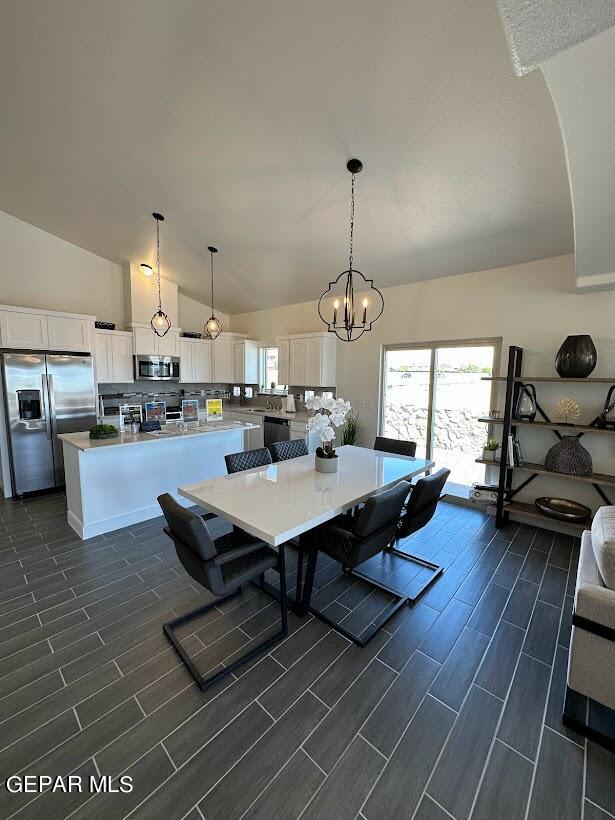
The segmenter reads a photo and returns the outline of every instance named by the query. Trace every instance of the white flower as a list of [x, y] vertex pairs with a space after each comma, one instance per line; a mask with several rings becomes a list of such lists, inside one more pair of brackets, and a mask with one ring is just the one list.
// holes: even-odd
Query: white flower
[[345, 422], [346, 413], [344, 412], [335, 411], [331, 413], [330, 420], [332, 424], [336, 427], [342, 426]]
[[325, 410], [332, 411], [336, 408], [336, 401], [333, 397], [329, 397], [331, 398], [324, 399], [322, 403], [322, 406]]
[[326, 426], [319, 431], [319, 435], [321, 442], [326, 443], [332, 441], [335, 437], [335, 431], [330, 426]]
[[307, 423], [308, 427], [311, 431], [317, 431], [329, 426], [330, 422], [328, 416], [321, 413], [318, 413], [313, 416], [309, 418]]
[[323, 401], [322, 396], [316, 395], [306, 401], [306, 407], [313, 410], [317, 411], [321, 409], [323, 405]]

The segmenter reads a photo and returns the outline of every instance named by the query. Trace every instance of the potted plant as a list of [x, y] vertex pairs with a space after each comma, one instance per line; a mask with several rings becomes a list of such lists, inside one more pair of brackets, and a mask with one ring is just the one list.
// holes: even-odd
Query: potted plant
[[104, 439], [116, 437], [118, 434], [118, 430], [113, 424], [98, 424], [90, 428], [89, 435], [90, 439]]
[[347, 415], [351, 408], [350, 403], [342, 399], [326, 398], [322, 396], [313, 396], [305, 401], [306, 408], [316, 410], [315, 414], [308, 421], [308, 430], [317, 432], [322, 443], [316, 450], [315, 459], [315, 467], [317, 471], [325, 473], [337, 472], [338, 466], [338, 457], [333, 446], [335, 435], [335, 428], [344, 425]]
[[354, 411], [348, 414], [342, 435], [342, 445], [355, 445], [361, 428], [361, 425], [358, 416]]
[[499, 445], [498, 441], [494, 439], [488, 439], [483, 451], [482, 459], [485, 461], [495, 461], [496, 450], [498, 449]]

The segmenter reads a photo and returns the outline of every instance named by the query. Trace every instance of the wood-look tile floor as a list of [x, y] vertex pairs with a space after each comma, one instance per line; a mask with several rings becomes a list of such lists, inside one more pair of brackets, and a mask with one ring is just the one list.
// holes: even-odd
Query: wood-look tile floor
[[[60, 495], [19, 502], [0, 502], [0, 771], [3, 781], [9, 774], [133, 776], [134, 791], [129, 794], [9, 794], [4, 786], [0, 792], [1, 818], [207, 818], [329, 819], [545, 818], [597, 820], [615, 816], [615, 757], [562, 727], [561, 716], [578, 545], [572, 538], [516, 524], [496, 532], [492, 519], [479, 511], [442, 503], [435, 519], [406, 546], [444, 563], [447, 571], [417, 607], [401, 610], [364, 650], [357, 648], [316, 619], [290, 617], [291, 635], [270, 653], [204, 695], [198, 691], [166, 641], [160, 624], [208, 600], [184, 573], [158, 519], [85, 542], [78, 541], [65, 523], [65, 501]], [[238, 598], [191, 625], [184, 638], [203, 672], [220, 666], [277, 626], [278, 605], [251, 587]], [[371, 623], [387, 599], [338, 573], [339, 567], [322, 557], [318, 566], [316, 600], [358, 630]], [[369, 562], [372, 574], [401, 587], [416, 583], [414, 566], [388, 555]], [[289, 583], [293, 584], [294, 555], [289, 555]], [[227, 525], [215, 521], [217, 534]]]

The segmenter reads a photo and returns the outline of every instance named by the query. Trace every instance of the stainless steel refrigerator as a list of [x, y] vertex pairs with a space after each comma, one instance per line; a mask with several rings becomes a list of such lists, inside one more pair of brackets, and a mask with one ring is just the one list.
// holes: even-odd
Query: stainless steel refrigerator
[[96, 423], [96, 401], [92, 358], [88, 355], [27, 352], [23, 353], [12, 352], [2, 354], [2, 370], [7, 433], [13, 491], [14, 495], [64, 486], [63, 448], [57, 434], [87, 430]]

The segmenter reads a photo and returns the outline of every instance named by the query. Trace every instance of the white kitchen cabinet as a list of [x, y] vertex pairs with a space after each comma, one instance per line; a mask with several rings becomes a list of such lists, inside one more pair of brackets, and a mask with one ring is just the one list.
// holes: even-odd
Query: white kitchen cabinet
[[149, 325], [133, 325], [134, 349], [134, 354], [141, 355], [176, 356], [180, 356], [179, 343], [179, 329], [172, 327], [163, 337], [159, 337]]
[[283, 339], [278, 341], [278, 384], [285, 385], [291, 384], [290, 377], [290, 339]]
[[12, 311], [3, 309], [0, 313], [0, 324], [1, 346], [7, 348], [40, 349], [48, 349], [48, 335], [47, 316], [43, 313]]
[[306, 356], [306, 349], [305, 340], [301, 339], [290, 339], [290, 365], [289, 370], [290, 376], [289, 385], [303, 386], [308, 385], [307, 379]]
[[75, 314], [63, 314], [56, 312], [25, 308], [13, 308], [2, 305], [0, 309], [0, 346], [8, 348], [85, 352], [92, 352], [94, 344], [94, 317]]
[[259, 362], [259, 348], [258, 343], [253, 341], [244, 339], [233, 343], [233, 381], [240, 384], [258, 384], [259, 380], [258, 366]]
[[206, 340], [181, 338], [179, 341], [180, 349], [180, 381], [183, 383], [207, 383], [211, 382], [212, 374], [212, 343]]
[[252, 450], [264, 447], [264, 440], [263, 419], [261, 415], [248, 412], [235, 411], [231, 411], [231, 420], [249, 424], [259, 424], [258, 428], [244, 431], [244, 450]]
[[229, 332], [223, 332], [212, 342], [213, 350], [213, 376], [212, 381], [215, 383], [231, 383], [238, 380], [234, 374], [234, 344], [245, 339], [245, 335]]
[[288, 342], [289, 346], [289, 356], [288, 379], [285, 383], [279, 375], [279, 382], [295, 386], [312, 387], [336, 387], [336, 351], [335, 340], [327, 333], [314, 333], [277, 339], [278, 345]]
[[132, 334], [128, 332], [95, 330], [95, 352], [96, 374], [97, 383], [129, 383], [134, 382], [133, 347]]
[[92, 348], [94, 325], [93, 320], [89, 319], [47, 315], [48, 340], [49, 350], [69, 351], [90, 352]]

